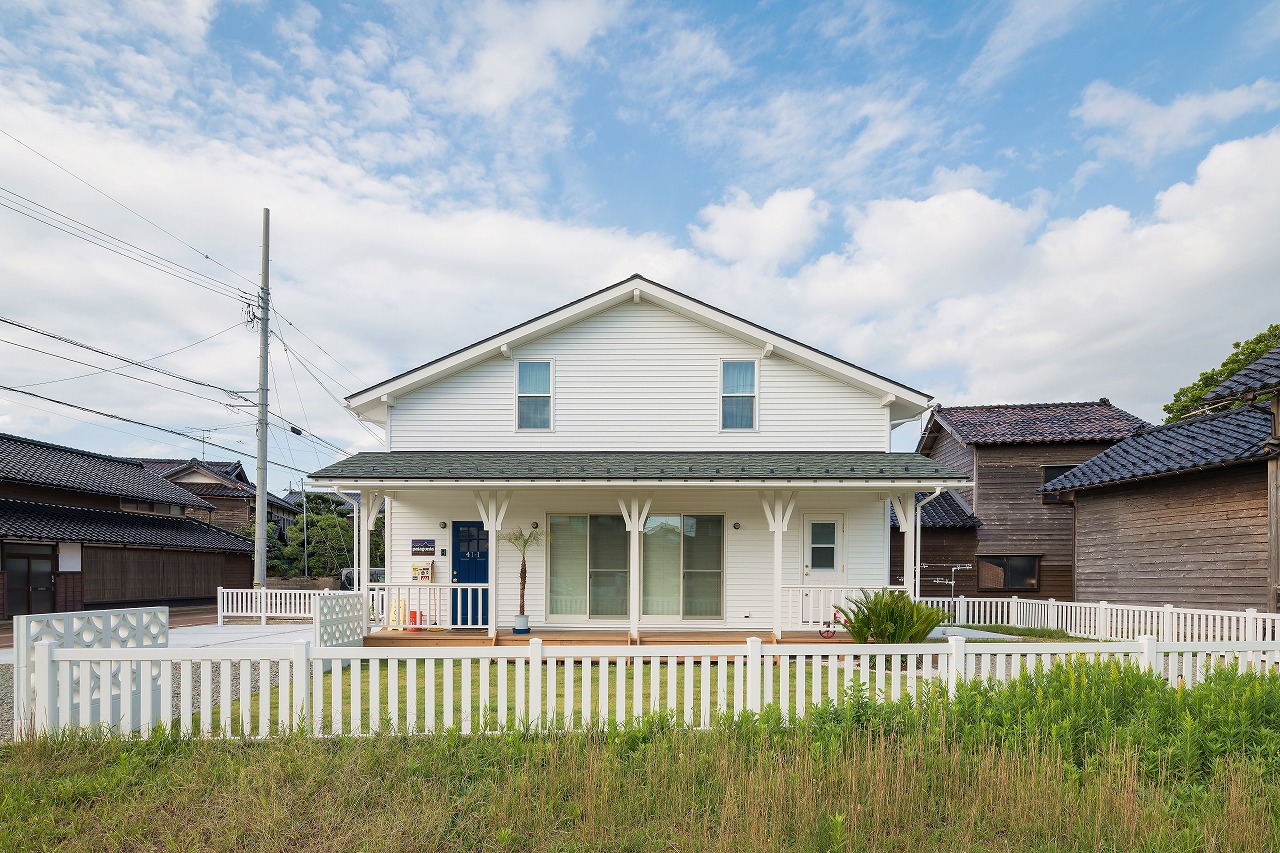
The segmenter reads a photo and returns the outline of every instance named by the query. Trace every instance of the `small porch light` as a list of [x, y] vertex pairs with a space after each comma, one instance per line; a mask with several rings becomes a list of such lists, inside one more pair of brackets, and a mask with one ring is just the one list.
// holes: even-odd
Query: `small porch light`
[[537, 521], [535, 521], [531, 523], [531, 528], [534, 529], [538, 529], [539, 525]]
[[439, 524], [440, 528], [443, 529], [447, 528], [447, 522], [443, 521], [442, 520]]
[[740, 530], [741, 527], [740, 523], [736, 522], [733, 525], [733, 529], [738, 530]]

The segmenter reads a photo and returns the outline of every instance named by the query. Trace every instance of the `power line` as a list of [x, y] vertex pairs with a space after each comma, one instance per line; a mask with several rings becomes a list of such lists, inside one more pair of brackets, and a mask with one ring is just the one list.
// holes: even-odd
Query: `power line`
[[199, 280], [148, 261], [146, 258], [140, 257], [111, 245], [104, 241], [68, 228], [22, 209], [0, 201], [0, 206], [15, 212], [67, 234], [78, 238], [118, 255], [216, 294], [233, 298], [247, 303], [247, 297], [237, 295], [232, 292], [223, 291]]
[[17, 200], [26, 210], [15, 208], [5, 204], [9, 209], [55, 227], [68, 226], [75, 231], [77, 236], [99, 245], [101, 241], [108, 241], [164, 265], [181, 271], [178, 276], [193, 275], [212, 286], [227, 291], [224, 295], [232, 296], [239, 299], [251, 298], [251, 294], [212, 276], [173, 261], [87, 224], [4, 187], [0, 187], [0, 192]]
[[[380, 438], [373, 430], [332, 393], [328, 387], [319, 379], [311, 369], [309, 361], [294, 349], [293, 353], [303, 368], [323, 391], [344, 411], [351, 415], [360, 426], [374, 439]], [[290, 351], [288, 344], [278, 333], [273, 333], [280, 341], [286, 352]]]
[[[309, 336], [299, 327], [282, 314], [273, 302], [272, 306], [275, 310], [278, 317], [290, 326], [309, 342], [319, 351], [344, 370], [363, 386], [365, 384], [363, 380], [343, 363], [331, 354]], [[342, 387], [342, 384], [335, 379], [335, 383]]]
[[[199, 441], [207, 446], [244, 456], [250, 459], [257, 459], [255, 455], [239, 450], [203, 440], [180, 431], [140, 421], [51, 398], [10, 386], [0, 385], [0, 390], [8, 391], [25, 395], [48, 402], [107, 418], [140, 426], [178, 436], [189, 441]], [[309, 474], [309, 472], [290, 466], [268, 460], [268, 464], [303, 474]]]
[[55, 161], [6, 131], [0, 127], [0, 133], [38, 156], [68, 175], [155, 228], [198, 254], [215, 265], [246, 281], [256, 289], [257, 283], [226, 266], [209, 255], [178, 237], [150, 219], [134, 210]]
[[[240, 322], [192, 343], [179, 348], [147, 359], [143, 359], [142, 363], [158, 360], [196, 346], [234, 329], [242, 327]], [[104, 373], [117, 371], [107, 368], [103, 368], [93, 372], [64, 378], [33, 383], [27, 383], [18, 387], [27, 388], [70, 381], [83, 378], [87, 378]]]
[[[104, 369], [99, 372], [108, 372], [121, 377], [162, 389], [182, 394], [221, 406], [229, 406], [228, 403], [211, 398], [185, 390], [168, 386], [140, 377], [130, 375], [115, 369]], [[5, 339], [0, 337], [0, 342], [48, 356], [64, 360], [87, 367], [98, 367], [96, 365], [63, 355]]]
[[255, 402], [239, 392], [221, 387], [213, 384], [183, 376], [179, 374], [120, 355], [103, 350], [81, 342], [4, 317], [0, 317], [0, 323], [11, 325], [58, 341], [124, 362], [131, 365], [189, 383], [221, 392], [249, 403]]

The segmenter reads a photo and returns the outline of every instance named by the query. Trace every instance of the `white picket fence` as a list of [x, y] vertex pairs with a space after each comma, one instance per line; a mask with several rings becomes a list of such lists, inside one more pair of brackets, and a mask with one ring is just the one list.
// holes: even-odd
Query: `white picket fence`
[[[730, 645], [547, 647], [536, 637], [524, 647], [317, 648], [306, 642], [275, 649], [62, 648], [50, 641], [36, 643], [33, 665], [34, 710], [18, 736], [78, 728], [147, 733], [159, 726], [208, 737], [269, 737], [299, 728], [314, 735], [363, 735], [385, 730], [416, 733], [456, 728], [465, 733], [498, 731], [511, 727], [582, 729], [631, 721], [647, 713], [666, 712], [687, 725], [706, 728], [722, 715], [756, 712], [775, 704], [788, 719], [802, 718], [814, 703], [840, 698], [856, 682], [873, 702], [919, 696], [926, 685], [953, 690], [959, 682], [977, 679], [1001, 681], [1069, 657], [1132, 662], [1160, 673], [1171, 683], [1195, 684], [1212, 664], [1234, 660], [1239, 667], [1273, 671], [1280, 667], [1280, 642], [1161, 643], [1149, 636], [1137, 640], [1102, 643], [973, 644], [952, 636], [947, 644], [887, 645], [764, 645], [756, 638]], [[93, 701], [93, 675], [119, 672], [125, 694], [136, 693], [143, 702], [108, 705]]]
[[218, 625], [225, 624], [225, 620], [231, 618], [240, 619], [245, 618], [256, 619], [265, 626], [269, 620], [288, 621], [311, 621], [313, 614], [313, 602], [315, 598], [333, 592], [328, 590], [286, 590], [259, 588], [251, 589], [230, 589], [219, 587], [217, 591]]

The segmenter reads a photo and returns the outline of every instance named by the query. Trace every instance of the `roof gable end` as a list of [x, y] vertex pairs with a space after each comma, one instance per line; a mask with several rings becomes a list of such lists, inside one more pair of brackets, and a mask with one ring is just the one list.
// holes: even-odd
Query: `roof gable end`
[[931, 398], [926, 394], [760, 326], [636, 274], [613, 285], [347, 397], [347, 406], [363, 418], [382, 423], [388, 403], [397, 397], [430, 384], [626, 302], [648, 302], [760, 347], [763, 351], [775, 351], [800, 364], [879, 396], [895, 421], [914, 419], [925, 409]]

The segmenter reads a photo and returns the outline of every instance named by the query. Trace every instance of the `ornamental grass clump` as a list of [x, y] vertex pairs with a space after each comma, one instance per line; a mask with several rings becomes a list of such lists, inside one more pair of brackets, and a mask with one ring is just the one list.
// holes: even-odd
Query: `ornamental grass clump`
[[861, 599], [847, 597], [848, 606], [836, 606], [840, 623], [855, 643], [886, 643], [893, 644], [922, 642], [930, 633], [947, 619], [948, 615], [944, 610], [913, 600], [905, 591], [881, 589], [870, 595], [863, 589]]

